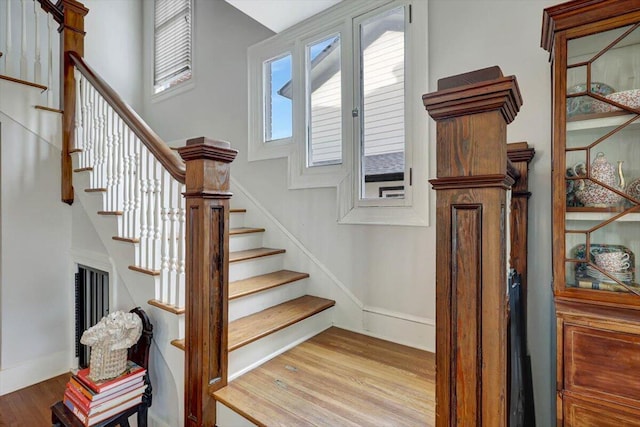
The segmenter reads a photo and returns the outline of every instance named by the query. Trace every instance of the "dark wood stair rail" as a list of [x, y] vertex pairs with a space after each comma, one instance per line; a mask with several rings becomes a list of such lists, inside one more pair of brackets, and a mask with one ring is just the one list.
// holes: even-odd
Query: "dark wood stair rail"
[[437, 230], [436, 303], [437, 309], [436, 354], [437, 366], [436, 389], [436, 427], [473, 425], [487, 427], [505, 427], [507, 423], [507, 277], [505, 240], [507, 191], [513, 185], [515, 177], [509, 174], [506, 139], [506, 127], [515, 117], [522, 102], [515, 76], [505, 77], [497, 66], [439, 80], [438, 91], [423, 96], [423, 102], [429, 114], [437, 122], [437, 178], [430, 181], [437, 192]]
[[83, 60], [84, 48], [84, 18], [89, 10], [76, 0], [59, 0], [55, 5], [49, 0], [37, 0], [43, 9], [52, 15], [60, 25], [62, 61], [62, 82], [61, 105], [63, 113], [62, 174], [62, 202], [73, 204], [72, 165], [70, 153], [75, 149], [76, 82], [74, 74], [75, 68], [82, 74], [129, 127], [153, 155], [176, 180], [186, 185], [187, 212], [186, 219], [186, 288], [185, 327], [186, 331], [185, 392], [185, 427], [215, 426], [216, 415], [212, 392], [227, 384], [227, 326], [229, 239], [229, 165], [238, 153], [228, 143], [200, 137], [188, 140], [187, 145], [179, 150], [181, 160], [114, 90]]

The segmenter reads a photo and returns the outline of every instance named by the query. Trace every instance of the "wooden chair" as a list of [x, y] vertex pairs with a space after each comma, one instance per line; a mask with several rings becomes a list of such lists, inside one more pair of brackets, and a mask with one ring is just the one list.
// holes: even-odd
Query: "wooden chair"
[[[128, 420], [133, 414], [137, 414], [137, 422], [139, 427], [147, 427], [147, 412], [152, 403], [152, 388], [149, 377], [149, 354], [153, 333], [153, 327], [146, 313], [141, 308], [137, 307], [129, 311], [136, 314], [141, 318], [143, 327], [142, 334], [138, 342], [128, 350], [128, 359], [147, 369], [144, 380], [147, 387], [143, 395], [141, 403], [109, 418], [91, 427], [113, 427], [117, 426], [126, 427], [130, 427]], [[51, 407], [52, 426], [79, 427], [83, 427], [83, 423], [66, 407], [61, 400]]]

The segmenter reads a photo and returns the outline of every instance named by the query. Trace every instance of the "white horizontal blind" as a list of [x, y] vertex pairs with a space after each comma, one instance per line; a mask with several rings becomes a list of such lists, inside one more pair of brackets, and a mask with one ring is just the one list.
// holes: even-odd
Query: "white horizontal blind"
[[192, 0], [155, 0], [154, 43], [154, 92], [158, 93], [190, 78], [192, 74], [192, 59], [191, 55], [192, 47]]

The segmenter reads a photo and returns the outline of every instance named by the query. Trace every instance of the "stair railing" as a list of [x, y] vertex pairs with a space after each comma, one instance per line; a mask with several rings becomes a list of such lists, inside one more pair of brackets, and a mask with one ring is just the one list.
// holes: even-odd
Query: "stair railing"
[[144, 273], [160, 277], [157, 281], [156, 300], [169, 307], [181, 308], [185, 306], [185, 200], [182, 196], [185, 190], [185, 164], [142, 120], [84, 60], [73, 51], [68, 54], [75, 68], [75, 83], [76, 105], [74, 142], [78, 158], [78, 170], [92, 171], [90, 181], [90, 191], [105, 192], [103, 213], [121, 216], [117, 239], [137, 243], [135, 265], [131, 268]]
[[155, 300], [166, 306], [185, 307], [185, 427], [215, 426], [216, 414], [212, 392], [227, 384], [227, 355], [229, 230], [230, 164], [238, 153], [228, 143], [200, 137], [187, 140], [186, 146], [178, 150], [181, 159], [116, 93], [84, 60], [84, 17], [89, 11], [77, 0], [59, 0], [55, 5], [49, 0], [36, 0], [60, 24], [62, 75], [61, 104], [63, 108], [62, 175], [62, 201], [70, 204], [74, 201], [72, 153], [76, 153], [79, 171], [91, 171], [90, 191], [104, 192], [104, 214], [121, 216], [117, 239], [136, 243], [136, 265], [132, 269], [159, 277], [156, 281]]
[[57, 28], [55, 16], [44, 9], [34, 0], [5, 0], [0, 3], [0, 75], [6, 78], [24, 81], [43, 88], [48, 88], [46, 106], [55, 107], [59, 90], [59, 80], [56, 75], [58, 67], [59, 48], [58, 37], [55, 33]]

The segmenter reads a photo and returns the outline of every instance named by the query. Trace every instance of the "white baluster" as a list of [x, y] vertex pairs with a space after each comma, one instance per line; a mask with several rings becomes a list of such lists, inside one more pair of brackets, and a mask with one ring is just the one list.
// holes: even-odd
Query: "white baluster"
[[[48, 42], [47, 59], [47, 85], [48, 89], [47, 94], [47, 105], [52, 108], [54, 103], [53, 96], [53, 53], [53, 49], [52, 42], [53, 44], [55, 22], [53, 17], [51, 14], [47, 14], [47, 25], [48, 33], [47, 38]], [[60, 89], [60, 86], [57, 88]]]
[[35, 35], [35, 47], [34, 70], [34, 82], [40, 83], [44, 81], [42, 78], [41, 56], [40, 37], [39, 30], [40, 32], [40, 27], [38, 7], [38, 3], [34, 0], [33, 2], [34, 8]]
[[155, 204], [154, 213], [154, 221], [155, 229], [153, 253], [153, 260], [154, 270], [160, 270], [161, 254], [161, 250], [163, 230], [161, 218], [162, 194], [162, 172], [163, 168], [160, 162], [155, 157], [153, 158], [154, 168], [154, 200]]
[[[123, 187], [124, 163], [125, 156], [124, 147], [124, 134], [126, 125], [122, 119], [118, 116], [116, 116], [117, 122], [114, 144], [115, 144], [116, 156], [115, 174], [114, 183], [115, 188], [114, 197], [114, 205], [117, 211], [123, 211]], [[119, 230], [120, 236], [124, 232], [123, 223], [119, 220], [119, 226], [121, 227]]]
[[76, 69], [74, 69], [74, 74], [76, 91], [75, 114], [75, 131], [74, 148], [79, 148], [80, 150], [84, 146], [82, 138], [83, 129], [82, 114], [82, 76], [80, 72]]
[[113, 130], [114, 122], [114, 110], [107, 104], [106, 117], [106, 133], [105, 156], [105, 173], [107, 193], [105, 199], [106, 211], [114, 211], [115, 209], [112, 203], [113, 184], [113, 165], [115, 156], [113, 148], [114, 140], [114, 134]]
[[22, 24], [21, 33], [21, 44], [20, 67], [20, 78], [25, 80], [29, 77], [27, 72], [28, 68], [27, 55], [27, 0], [21, 0], [21, 20]]
[[167, 171], [163, 169], [162, 172], [161, 190], [162, 206], [161, 212], [162, 228], [163, 229], [161, 243], [161, 288], [162, 292], [161, 297], [161, 301], [168, 304], [171, 304], [170, 269], [170, 240], [169, 242], [170, 234], [171, 201], [170, 198], [170, 182]]
[[179, 182], [171, 178], [170, 187], [170, 198], [172, 207], [170, 240], [170, 284], [172, 303], [173, 305], [178, 306], [179, 302], [179, 296], [178, 292], [179, 286], [179, 276], [178, 272], [179, 266], [179, 248], [180, 244], [179, 239], [179, 231], [180, 201], [182, 197], [179, 191]]
[[6, 5], [6, 23], [5, 21], [6, 32], [5, 33], [6, 37], [4, 57], [5, 67], [5, 73], [10, 76], [14, 76], [13, 69], [13, 63], [12, 59], [13, 55], [12, 36], [12, 25], [11, 27], [12, 19], [11, 6], [12, 0], [7, 0]]
[[148, 152], [139, 141], [138, 143], [141, 147], [140, 152], [139, 172], [140, 176], [139, 180], [140, 190], [140, 266], [144, 266], [147, 264], [148, 242], [148, 211], [148, 194], [149, 190], [148, 169]]
[[122, 150], [123, 154], [122, 171], [122, 200], [123, 212], [122, 231], [121, 236], [130, 238], [134, 236], [130, 232], [131, 208], [131, 196], [129, 192], [129, 181], [133, 180], [134, 178], [131, 173], [130, 135], [128, 127], [123, 122], [122, 129]]
[[[133, 169], [131, 172], [134, 178], [130, 184], [131, 186], [132, 201], [133, 203], [132, 207], [131, 228], [132, 237], [141, 237], [141, 223], [140, 219], [141, 215], [141, 209], [140, 205], [141, 195], [141, 177], [142, 175], [139, 166], [141, 164], [140, 155], [140, 142], [131, 130], [130, 135], [132, 139], [132, 154], [133, 156], [131, 164]], [[138, 245], [138, 255], [140, 260], [140, 249], [141, 245]]]

